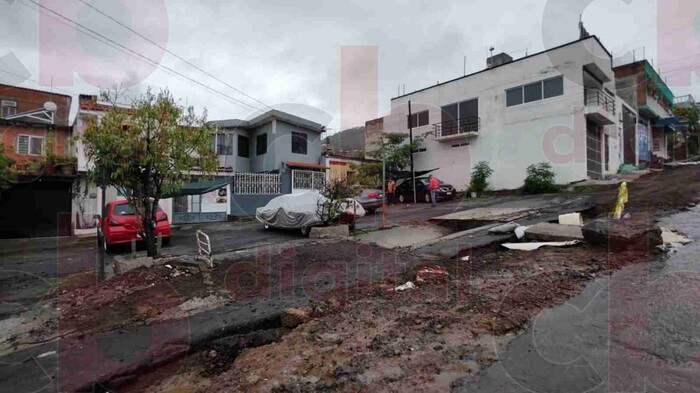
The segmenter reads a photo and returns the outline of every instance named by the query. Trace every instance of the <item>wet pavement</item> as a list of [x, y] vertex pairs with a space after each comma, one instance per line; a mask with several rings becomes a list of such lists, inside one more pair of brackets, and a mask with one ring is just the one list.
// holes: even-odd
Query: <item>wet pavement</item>
[[630, 265], [605, 278], [594, 281], [579, 295], [558, 307], [542, 311], [528, 330], [512, 341], [498, 356], [498, 361], [477, 376], [459, 381], [454, 385], [454, 391], [465, 392], [695, 392], [700, 391], [700, 244], [700, 209], [695, 209], [663, 219], [658, 225], [676, 229], [695, 241], [680, 248], [666, 258], [654, 256]]

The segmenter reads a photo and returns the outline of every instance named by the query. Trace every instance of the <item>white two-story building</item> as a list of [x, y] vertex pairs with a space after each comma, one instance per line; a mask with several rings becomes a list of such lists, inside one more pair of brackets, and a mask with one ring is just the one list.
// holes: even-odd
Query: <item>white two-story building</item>
[[414, 153], [416, 171], [435, 169], [434, 175], [459, 189], [466, 189], [473, 165], [485, 160], [496, 171], [489, 181], [493, 189], [514, 189], [523, 185], [527, 166], [544, 161], [551, 163], [556, 175], [556, 183], [564, 184], [595, 178], [616, 172], [622, 160], [621, 100], [616, 97], [611, 54], [594, 35], [516, 60], [503, 53], [487, 59], [487, 69], [391, 99], [391, 112], [382, 118], [369, 121], [366, 128], [372, 133], [368, 138], [376, 138], [378, 126], [383, 133], [409, 133], [409, 102], [414, 135], [423, 138], [422, 147]]

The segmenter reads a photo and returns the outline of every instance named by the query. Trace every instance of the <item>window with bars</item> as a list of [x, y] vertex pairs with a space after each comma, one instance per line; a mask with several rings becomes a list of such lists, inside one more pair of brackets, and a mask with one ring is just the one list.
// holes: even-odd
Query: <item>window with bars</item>
[[43, 155], [43, 138], [26, 135], [19, 135], [16, 140], [15, 150], [17, 154], [24, 155], [32, 155], [39, 156]]

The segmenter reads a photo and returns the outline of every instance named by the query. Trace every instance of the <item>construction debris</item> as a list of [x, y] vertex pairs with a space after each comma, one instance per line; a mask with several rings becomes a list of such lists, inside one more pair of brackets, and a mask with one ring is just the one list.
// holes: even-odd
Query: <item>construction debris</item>
[[504, 247], [512, 250], [529, 251], [533, 251], [538, 249], [542, 247], [566, 247], [576, 245], [582, 243], [576, 239], [572, 241], [562, 242], [543, 242], [521, 243], [505, 243], [501, 245]]
[[693, 240], [686, 237], [678, 233], [674, 229], [666, 228], [661, 227], [661, 233], [663, 244], [658, 246], [662, 251], [672, 252], [683, 246], [692, 242]]
[[581, 226], [583, 225], [583, 221], [582, 217], [580, 213], [569, 213], [571, 214], [567, 214], [559, 215], [558, 220], [558, 221], [560, 225], [574, 226]]
[[489, 229], [488, 233], [497, 234], [506, 234], [511, 233], [519, 226], [516, 222], [510, 222], [505, 224]]
[[598, 245], [607, 246], [615, 250], [647, 249], [651, 249], [663, 243], [660, 228], [650, 222], [649, 217], [644, 215], [636, 216], [632, 215], [629, 219], [622, 220], [610, 219], [602, 219], [594, 220], [585, 224], [582, 228], [584, 239], [589, 243]]
[[415, 284], [412, 283], [414, 282], [409, 281], [404, 284], [396, 287], [396, 288], [393, 289], [398, 292], [400, 291], [404, 291], [410, 289], [414, 289], [416, 288]]
[[531, 227], [529, 226], [518, 226], [514, 231], [517, 238], [519, 240], [523, 239], [527, 230]]
[[584, 240], [581, 226], [555, 224], [549, 223], [538, 223], [525, 231], [525, 238], [529, 240], [534, 240], [548, 242], [557, 241]]

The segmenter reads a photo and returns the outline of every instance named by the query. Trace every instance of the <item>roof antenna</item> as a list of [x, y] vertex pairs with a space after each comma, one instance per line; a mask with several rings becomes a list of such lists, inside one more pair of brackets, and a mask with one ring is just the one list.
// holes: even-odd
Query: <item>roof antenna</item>
[[495, 49], [494, 47], [490, 47], [489, 52], [490, 50], [490, 57], [493, 57], [493, 53]]

